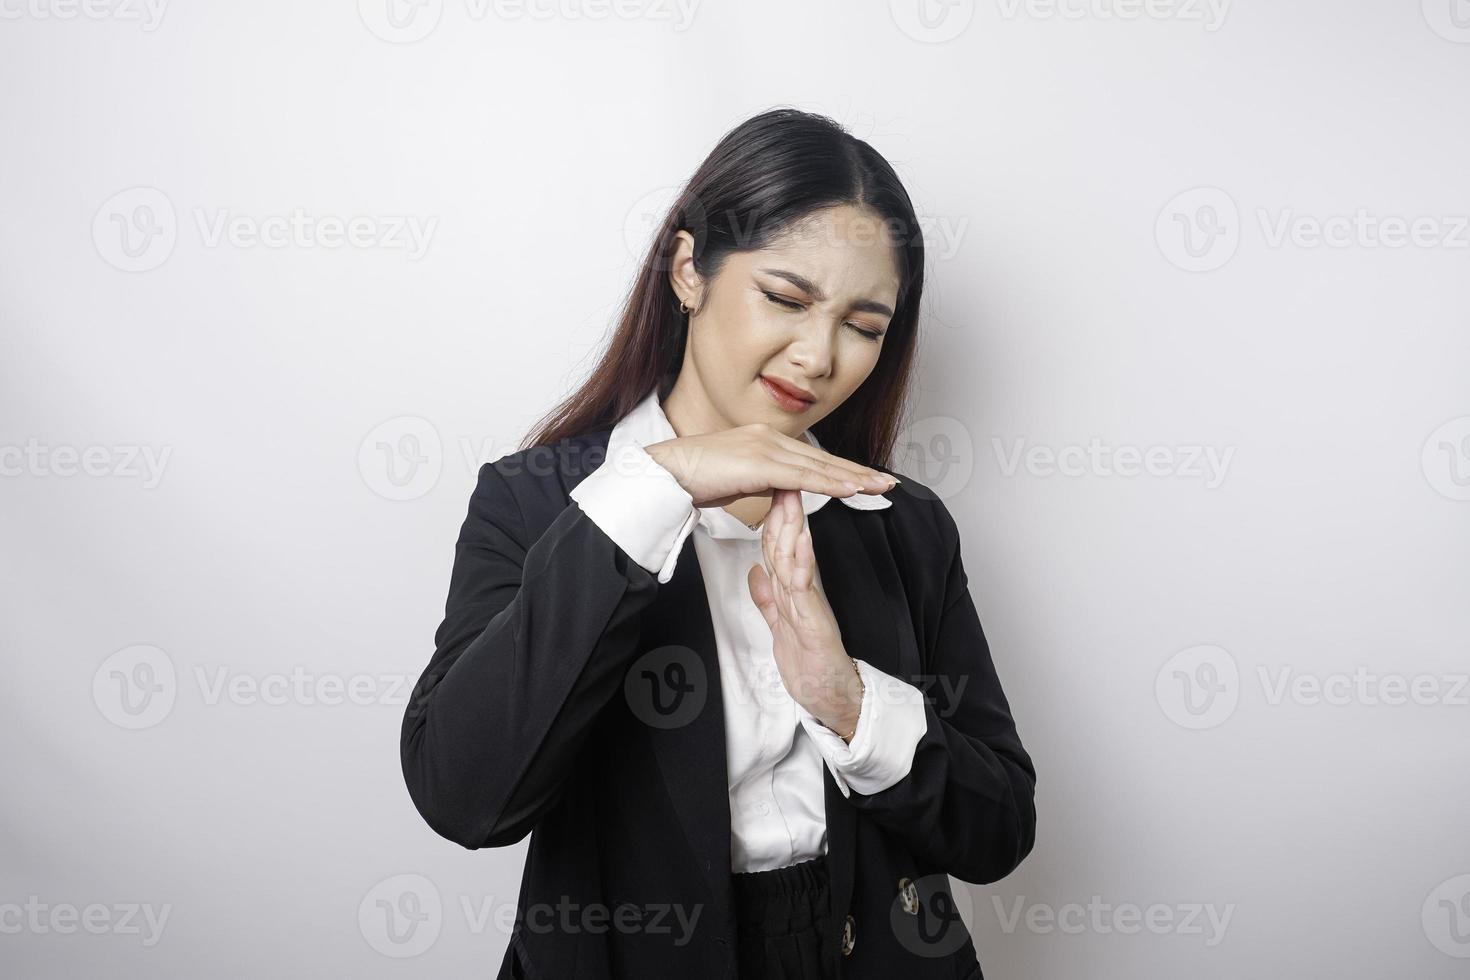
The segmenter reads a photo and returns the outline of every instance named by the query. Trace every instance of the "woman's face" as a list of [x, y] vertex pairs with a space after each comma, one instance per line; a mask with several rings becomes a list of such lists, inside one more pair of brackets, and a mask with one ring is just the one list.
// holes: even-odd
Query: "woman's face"
[[[842, 404], [872, 372], [896, 305], [899, 280], [896, 252], [880, 217], [871, 211], [846, 205], [818, 212], [765, 249], [731, 254], [711, 281], [700, 278], [692, 263], [693, 238], [680, 230], [670, 277], [676, 295], [691, 307], [688, 341], [680, 373], [664, 405], [679, 435], [692, 435], [763, 421], [794, 438]], [[780, 399], [762, 378], [804, 390], [814, 399], [807, 403]]]

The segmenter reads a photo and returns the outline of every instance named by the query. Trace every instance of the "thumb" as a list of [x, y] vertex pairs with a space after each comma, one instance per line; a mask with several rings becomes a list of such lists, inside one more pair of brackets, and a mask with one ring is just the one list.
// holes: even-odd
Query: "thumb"
[[768, 626], [774, 629], [778, 616], [775, 606], [774, 596], [769, 575], [762, 564], [753, 564], [748, 571], [747, 582], [750, 596], [765, 620]]

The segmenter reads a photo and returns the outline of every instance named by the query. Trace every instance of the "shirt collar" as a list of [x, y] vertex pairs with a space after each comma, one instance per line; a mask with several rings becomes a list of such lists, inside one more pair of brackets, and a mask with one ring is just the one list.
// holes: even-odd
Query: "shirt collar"
[[[618, 446], [630, 443], [643, 446], [678, 437], [663, 410], [655, 387], [631, 411], [615, 424], [609, 437], [608, 453], [610, 457]], [[713, 537], [759, 538], [762, 530], [750, 528], [721, 507], [699, 508], [700, 522]], [[893, 502], [882, 495], [858, 493], [848, 497], [835, 498], [848, 507], [861, 511], [887, 509]], [[833, 497], [818, 492], [801, 490], [803, 513], [809, 515], [824, 506]], [[811, 430], [806, 430], [800, 435], [811, 445], [819, 449], [823, 448]]]

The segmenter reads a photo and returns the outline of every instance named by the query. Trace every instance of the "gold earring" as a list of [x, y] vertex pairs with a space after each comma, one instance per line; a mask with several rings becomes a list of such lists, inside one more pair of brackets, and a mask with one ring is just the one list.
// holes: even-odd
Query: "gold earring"
[[679, 306], [681, 313], [686, 315], [690, 313], [691, 309], [684, 300], [681, 300]]

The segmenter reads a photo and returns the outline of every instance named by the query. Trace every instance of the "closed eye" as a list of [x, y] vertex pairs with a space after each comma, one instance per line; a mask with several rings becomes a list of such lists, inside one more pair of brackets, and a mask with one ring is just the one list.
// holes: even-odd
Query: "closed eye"
[[[763, 293], [769, 301], [787, 309], [794, 310], [804, 309], [803, 304], [786, 299], [763, 289]], [[858, 333], [872, 342], [877, 342], [883, 335], [883, 331], [876, 331], [862, 328], [858, 324], [849, 322], [847, 325], [851, 327]]]

